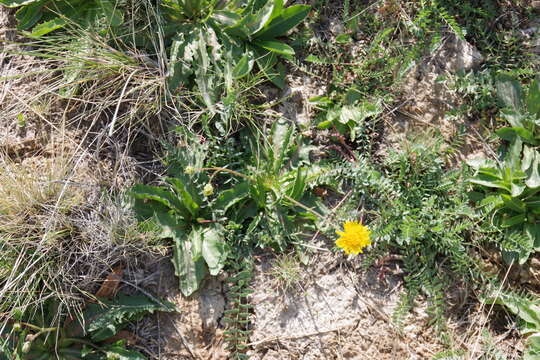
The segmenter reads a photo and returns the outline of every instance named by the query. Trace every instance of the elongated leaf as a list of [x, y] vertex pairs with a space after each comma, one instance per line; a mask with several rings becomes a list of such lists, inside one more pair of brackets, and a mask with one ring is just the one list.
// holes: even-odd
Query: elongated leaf
[[173, 39], [170, 49], [169, 64], [169, 72], [167, 80], [169, 88], [174, 91], [182, 84], [187, 84], [190, 77], [194, 72], [193, 63], [196, 56], [198, 41], [198, 33], [194, 27], [185, 27], [178, 28], [178, 33]]
[[195, 188], [191, 184], [184, 180], [174, 177], [176, 178], [168, 178], [167, 180], [173, 187], [178, 197], [184, 208], [188, 210], [192, 217], [196, 217], [199, 213], [200, 205], [202, 202], [202, 198], [197, 192]]
[[240, 21], [242, 17], [236, 13], [228, 11], [216, 11], [212, 14], [212, 18], [219, 23], [228, 27], [237, 25]]
[[183, 214], [185, 208], [176, 196], [172, 192], [159, 187], [137, 184], [131, 188], [131, 192], [130, 193], [134, 198], [144, 200], [152, 200], [157, 202], [167, 207], [167, 208], [176, 210]]
[[264, 27], [271, 18], [274, 8], [274, 1], [267, 1], [265, 5], [254, 14], [249, 15], [246, 19], [248, 19], [245, 25], [249, 31], [248, 35], [253, 35]]
[[540, 82], [538, 77], [530, 84], [528, 95], [526, 100], [528, 112], [536, 117], [536, 118], [540, 118]]
[[516, 225], [521, 224], [525, 221], [526, 217], [526, 215], [524, 214], [520, 214], [509, 218], [503, 219], [501, 226], [504, 228], [508, 228]]
[[296, 200], [300, 200], [304, 194], [306, 186], [306, 182], [307, 174], [302, 168], [298, 168], [295, 180], [292, 187], [287, 193], [287, 195]]
[[480, 185], [492, 188], [498, 188], [506, 190], [511, 193], [511, 189], [508, 185], [501, 181], [487, 181], [476, 179], [471, 179], [468, 181], [474, 184]]
[[529, 188], [536, 188], [540, 187], [540, 176], [539, 172], [540, 162], [540, 153], [537, 152], [539, 151], [535, 151], [534, 158], [528, 172], [528, 177], [525, 183]]
[[[540, 251], [540, 224], [527, 224], [525, 226], [525, 230], [526, 234], [530, 237], [533, 242], [534, 250], [536, 251]], [[540, 331], [540, 328], [537, 329]]]
[[66, 19], [58, 17], [56, 18], [51, 20], [37, 25], [33, 29], [31, 33], [31, 36], [37, 38], [63, 27], [67, 25]]
[[223, 229], [219, 229], [218, 227], [213, 227], [211, 228], [207, 228], [202, 231], [202, 255], [204, 258], [208, 267], [210, 274], [215, 276], [219, 273], [225, 264], [225, 262], [227, 255], [226, 246], [223, 237]]
[[249, 183], [244, 181], [238, 184], [233, 188], [222, 192], [219, 196], [213, 208], [222, 210], [224, 212], [244, 199], [249, 195]]
[[17, 10], [16, 14], [17, 24], [17, 29], [22, 30], [28, 30], [37, 23], [38, 23], [41, 18], [43, 14], [42, 9], [43, 6], [47, 0], [41, 0], [32, 3], [21, 8]]
[[86, 329], [91, 335], [92, 340], [98, 342], [109, 338], [113, 336], [120, 330], [126, 326], [128, 322], [140, 319], [143, 315], [157, 311], [163, 311], [170, 312], [175, 311], [174, 305], [165, 301], [158, 303], [145, 296], [128, 296], [122, 295], [112, 301], [103, 301], [104, 305], [94, 304], [89, 304], [83, 315], [86, 320]]
[[307, 5], [295, 5], [289, 7], [282, 11], [279, 15], [274, 17], [270, 22], [270, 23], [257, 33], [254, 34], [254, 38], [262, 40], [271, 40], [277, 37], [285, 35], [290, 30], [302, 22], [308, 16], [311, 7]]
[[270, 159], [269, 159], [272, 163], [272, 171], [276, 174], [278, 173], [284, 164], [287, 154], [291, 151], [290, 147], [292, 135], [294, 130], [292, 126], [290, 126], [286, 120], [282, 119], [275, 122], [272, 127], [270, 139], [271, 145]]
[[249, 74], [251, 71], [255, 62], [252, 54], [248, 53], [247, 53], [243, 55], [241, 59], [235, 67], [233, 71], [233, 76], [235, 79], [239, 79]]
[[102, 14], [104, 15], [107, 21], [107, 25], [111, 27], [117, 27], [123, 24], [124, 18], [122, 11], [118, 8], [117, 4], [114, 3], [110, 0], [98, 0], [98, 4], [100, 5]]
[[502, 194], [500, 195], [504, 202], [505, 207], [506, 207], [510, 209], [519, 213], [524, 213], [526, 210], [526, 206], [524, 202], [507, 194]]
[[199, 256], [195, 261], [192, 250], [192, 241], [193, 237], [200, 236], [200, 231], [195, 229], [188, 235], [188, 239], [183, 239], [175, 238], [174, 241], [173, 252], [174, 252], [172, 261], [175, 268], [175, 273], [179, 279], [179, 288], [184, 296], [190, 296], [198, 289], [200, 284], [206, 275], [207, 269], [204, 258]]
[[258, 40], [257, 41], [253, 41], [253, 45], [254, 44], [264, 49], [278, 54], [294, 56], [295, 53], [293, 48], [292, 48], [288, 45], [282, 42], [276, 41], [272, 41], [264, 40], [266, 41]]

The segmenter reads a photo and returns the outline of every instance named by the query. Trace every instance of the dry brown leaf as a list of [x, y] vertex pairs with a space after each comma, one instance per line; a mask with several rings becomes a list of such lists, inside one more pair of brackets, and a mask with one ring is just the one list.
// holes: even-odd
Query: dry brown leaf
[[95, 295], [97, 297], [107, 298], [111, 298], [115, 296], [119, 285], [123, 275], [124, 268], [121, 264], [112, 269], [114, 270], [107, 276], [100, 288]]

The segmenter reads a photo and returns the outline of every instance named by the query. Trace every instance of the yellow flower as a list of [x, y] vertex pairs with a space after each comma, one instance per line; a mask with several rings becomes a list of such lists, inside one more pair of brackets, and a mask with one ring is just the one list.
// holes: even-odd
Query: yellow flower
[[365, 226], [358, 222], [344, 222], [344, 231], [335, 231], [340, 236], [336, 243], [339, 248], [343, 249], [346, 254], [351, 254], [351, 253], [356, 255], [363, 252], [363, 249], [371, 244], [370, 237], [371, 231]]

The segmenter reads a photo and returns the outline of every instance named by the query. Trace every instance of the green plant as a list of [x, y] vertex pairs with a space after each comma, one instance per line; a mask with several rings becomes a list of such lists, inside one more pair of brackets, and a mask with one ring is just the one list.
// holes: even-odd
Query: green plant
[[285, 292], [292, 290], [300, 284], [302, 279], [302, 271], [301, 262], [297, 254], [285, 254], [276, 258], [269, 273], [278, 288]]
[[367, 102], [369, 101], [360, 102], [355, 99], [346, 99], [345, 104], [339, 104], [326, 97], [316, 97], [309, 100], [316, 105], [321, 112], [317, 116], [318, 123], [316, 124], [317, 129], [324, 129], [335, 128], [341, 134], [349, 137], [351, 141], [357, 140], [360, 136], [366, 132], [367, 123], [369, 118], [379, 116], [382, 112], [381, 102]]
[[[59, 304], [50, 301], [47, 308], [33, 316], [29, 320], [23, 319], [21, 321], [9, 320], [0, 328], [0, 359], [4, 360], [19, 359], [56, 359], [65, 360], [86, 359], [93, 360], [117, 358], [139, 360], [143, 360], [147, 358], [137, 351], [125, 349], [125, 340], [106, 341], [112, 338], [130, 322], [141, 319], [144, 315], [158, 311], [175, 311], [174, 306], [169, 303], [153, 300], [145, 296], [128, 296], [122, 295], [113, 300], [101, 299], [99, 303], [89, 303], [79, 318], [64, 317], [62, 321], [58, 321]], [[60, 326], [52, 326], [48, 325], [62, 322]]]
[[193, 78], [205, 103], [212, 111], [216, 111], [216, 100], [223, 91], [230, 92], [233, 82], [249, 74], [256, 62], [261, 71], [279, 87], [284, 87], [284, 69], [281, 65], [276, 68], [278, 56], [293, 56], [295, 50], [277, 38], [284, 36], [290, 30], [301, 22], [308, 14], [310, 7], [305, 5], [294, 5], [286, 8], [283, 0], [249, 1], [240, 0], [228, 1], [204, 0], [200, 1], [182, 0], [162, 0], [161, 4], [165, 20], [165, 36], [171, 39], [169, 73], [169, 85], [173, 90], [181, 84], [188, 85]]
[[501, 244], [505, 261], [509, 263], [516, 262], [523, 264], [529, 257], [532, 252], [540, 250], [540, 226], [538, 222], [540, 211], [540, 176], [539, 172], [540, 162], [540, 154], [538, 150], [537, 119], [540, 115], [540, 93], [538, 81], [533, 82], [527, 96], [525, 96], [518, 82], [507, 76], [502, 76], [497, 85], [499, 96], [507, 107], [502, 113], [511, 126], [499, 129], [497, 135], [510, 143], [508, 148], [503, 154], [503, 159], [498, 161], [479, 160], [468, 162], [476, 171], [475, 177], [470, 180], [479, 191], [472, 192], [471, 197], [483, 207], [487, 213], [492, 213], [494, 223], [504, 230], [506, 240]]
[[506, 307], [509, 311], [520, 319], [522, 327], [521, 332], [523, 335], [527, 336], [526, 343], [526, 348], [523, 355], [523, 360], [534, 360], [539, 358], [540, 354], [540, 301], [536, 300], [531, 300], [526, 297], [515, 294], [507, 293], [503, 293], [496, 296], [489, 297], [484, 301], [488, 304], [498, 304]]
[[[240, 240], [257, 246], [269, 246], [282, 250], [294, 241], [301, 241], [306, 225], [315, 220], [317, 212], [299, 201], [304, 198], [308, 174], [306, 168], [300, 165], [293, 167], [288, 164], [296, 148], [292, 140], [294, 129], [284, 121], [278, 121], [273, 125], [269, 135], [269, 141], [263, 148], [253, 161], [259, 167], [253, 167], [244, 173], [220, 167], [205, 167], [207, 145], [195, 145], [189, 148], [176, 149], [170, 158], [169, 171], [172, 176], [165, 179], [166, 186], [135, 185], [130, 192], [134, 200], [134, 208], [141, 220], [153, 219], [162, 229], [161, 237], [174, 239], [174, 253], [173, 260], [180, 283], [180, 288], [185, 295], [190, 295], [197, 290], [207, 271], [214, 276], [223, 268], [231, 244], [227, 244], [226, 239], [229, 230], [238, 230]], [[215, 197], [212, 179], [220, 174], [232, 176], [233, 185], [226, 189], [219, 189]], [[210, 172], [214, 174], [210, 177], [206, 174]]]
[[230, 358], [234, 360], [245, 360], [250, 357], [246, 354], [248, 348], [247, 344], [249, 339], [250, 332], [249, 327], [252, 306], [249, 302], [249, 296], [254, 292], [248, 287], [252, 278], [252, 269], [253, 265], [249, 259], [241, 256], [241, 250], [238, 253], [234, 255], [229, 264], [233, 275], [227, 279], [228, 289], [227, 295], [229, 300], [228, 303], [230, 308], [224, 311], [223, 321], [226, 325], [226, 329], [224, 332], [225, 340], [227, 343], [227, 347], [230, 352]]
[[440, 140], [425, 143], [425, 139], [434, 136], [430, 134], [412, 140], [413, 144], [405, 143], [403, 151], [391, 151], [380, 165], [360, 156], [357, 162], [348, 164], [339, 163], [322, 169], [322, 175], [312, 183], [314, 187], [324, 185], [336, 192], [350, 194], [335, 215], [339, 219], [361, 219], [371, 229], [375, 247], [366, 256], [366, 267], [388, 253], [399, 255], [405, 275], [404, 280], [406, 291], [395, 315], [396, 322], [412, 307], [416, 298], [423, 295], [428, 297], [431, 323], [444, 330], [447, 293], [443, 290], [451, 285], [480, 287], [483, 282], [482, 273], [470, 249], [490, 231], [479, 226], [483, 217], [470, 206], [467, 194], [467, 184], [463, 180], [468, 176], [465, 169], [448, 171], [445, 166]]
[[537, 79], [532, 82], [526, 95], [519, 82], [508, 75], [500, 75], [497, 84], [497, 92], [505, 107], [501, 112], [501, 117], [509, 123], [511, 127], [504, 127], [496, 131], [498, 136], [507, 141], [514, 141], [518, 136], [525, 143], [534, 146], [540, 145], [540, 79]]
[[179, 287], [184, 295], [189, 296], [198, 289], [200, 283], [208, 271], [212, 275], [217, 275], [223, 267], [227, 254], [227, 245], [224, 238], [224, 229], [216, 217], [214, 211], [209, 205], [208, 198], [212, 195], [213, 189], [205, 172], [200, 171], [205, 157], [203, 146], [191, 153], [184, 151], [176, 153], [176, 167], [171, 169], [173, 176], [165, 179], [166, 185], [161, 187], [138, 184], [131, 189], [131, 194], [134, 199], [134, 209], [140, 220], [152, 219], [161, 229], [161, 238], [173, 238], [173, 246], [174, 254], [172, 260], [175, 267], [176, 274], [179, 278]]
[[9, 7], [18, 7], [16, 14], [18, 22], [17, 28], [20, 30], [31, 30], [30, 35], [34, 37], [39, 37], [64, 27], [70, 24], [75, 24], [81, 28], [88, 29], [106, 31], [108, 28], [121, 26], [123, 22], [123, 14], [118, 5], [119, 1], [107, 0], [0, 0], [0, 4]]

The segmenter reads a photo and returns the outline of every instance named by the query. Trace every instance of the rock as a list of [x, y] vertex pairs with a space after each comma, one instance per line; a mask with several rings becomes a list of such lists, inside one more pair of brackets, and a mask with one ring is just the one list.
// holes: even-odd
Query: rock
[[438, 80], [443, 76], [451, 74], [455, 74], [460, 71], [468, 71], [475, 68], [483, 62], [484, 58], [474, 46], [454, 35], [450, 35], [447, 39], [443, 40], [438, 50], [415, 67], [405, 76], [403, 89], [405, 96], [413, 101], [409, 107], [413, 113], [422, 117], [423, 120], [430, 122], [444, 117], [446, 111], [455, 106], [459, 99], [447, 89], [447, 87]]
[[218, 326], [218, 320], [222, 317], [225, 307], [225, 299], [222, 293], [222, 283], [215, 278], [211, 278], [201, 291], [198, 299], [199, 303], [199, 312], [202, 322], [203, 328], [208, 329], [214, 328]]
[[425, 128], [430, 125], [439, 130], [444, 137], [449, 140], [453, 137], [459, 126], [456, 122], [445, 119], [448, 111], [459, 106], [462, 100], [456, 93], [450, 90], [443, 79], [460, 71], [469, 71], [478, 67], [485, 59], [473, 45], [455, 35], [449, 35], [442, 41], [437, 50], [423, 59], [404, 75], [401, 89], [403, 96], [404, 104], [395, 115], [391, 126], [385, 134], [385, 139], [381, 147], [383, 153], [385, 149], [398, 147], [402, 140], [406, 138], [408, 133], [419, 127]]

